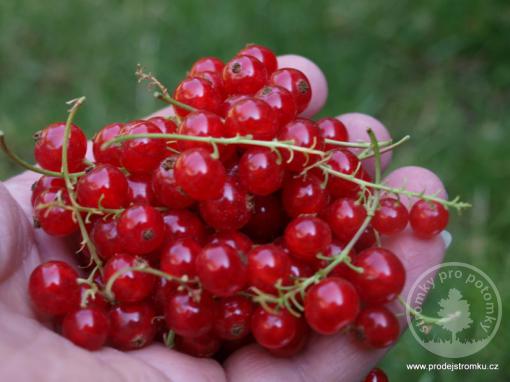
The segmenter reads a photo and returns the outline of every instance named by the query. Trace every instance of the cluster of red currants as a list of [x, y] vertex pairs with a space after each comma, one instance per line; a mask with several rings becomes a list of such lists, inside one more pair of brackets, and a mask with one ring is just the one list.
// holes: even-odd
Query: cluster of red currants
[[108, 344], [122, 350], [138, 349], [158, 339], [194, 356], [211, 357], [221, 349], [229, 352], [254, 340], [277, 356], [291, 356], [304, 348], [310, 330], [327, 336], [349, 329], [367, 346], [382, 348], [393, 344], [400, 334], [399, 321], [386, 305], [400, 295], [407, 275], [397, 255], [379, 245], [378, 236], [400, 234], [409, 224], [416, 235], [427, 240], [441, 232], [448, 223], [448, 210], [438, 201], [419, 199], [408, 212], [395, 193], [379, 194], [378, 183], [364, 169], [362, 160], [347, 148], [349, 139], [346, 127], [334, 117], [315, 121], [299, 117], [310, 101], [312, 89], [304, 73], [292, 68], [278, 68], [275, 54], [261, 45], [249, 45], [226, 64], [214, 57], [199, 59], [167, 100], [175, 106], [176, 117], [158, 117], [104, 126], [93, 138], [94, 162], [86, 161], [87, 137], [73, 122], [51, 124], [38, 134], [34, 152], [38, 165], [47, 172], [33, 186], [34, 221], [49, 235], [78, 237], [80, 243], [81, 275], [65, 261], [49, 261], [35, 268], [29, 280], [29, 294], [38, 313], [53, 317], [66, 338], [91, 351]]

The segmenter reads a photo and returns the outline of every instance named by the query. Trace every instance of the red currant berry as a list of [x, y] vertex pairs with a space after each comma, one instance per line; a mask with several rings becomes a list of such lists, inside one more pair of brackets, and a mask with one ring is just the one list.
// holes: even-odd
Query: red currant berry
[[229, 245], [242, 255], [247, 255], [252, 248], [253, 244], [250, 238], [242, 233], [235, 231], [222, 231], [214, 234], [209, 240], [209, 244], [214, 244], [223, 243]]
[[212, 72], [221, 73], [225, 65], [219, 58], [210, 56], [211, 57], [204, 57], [196, 61], [192, 66], [190, 71], [190, 75], [195, 75], [199, 73], [208, 72]]
[[147, 119], [147, 121], [153, 124], [159, 128], [161, 132], [161, 133], [168, 134], [173, 134], [177, 132], [177, 126], [175, 122], [173, 120], [158, 116], [157, 116]]
[[[339, 120], [335, 118], [330, 117], [326, 117], [321, 119], [316, 122], [320, 132], [320, 135], [325, 139], [327, 139], [344, 142], [349, 142], [349, 137], [348, 132], [346, 126]], [[329, 151], [338, 148], [338, 146], [331, 144], [325, 144], [325, 150]]]
[[310, 287], [305, 298], [305, 316], [306, 320], [313, 330], [324, 335], [329, 335], [337, 333], [352, 323], [353, 323], [360, 310], [360, 300], [356, 290], [351, 283], [343, 279], [335, 277], [329, 277]]
[[177, 158], [176, 156], [169, 156], [163, 160], [157, 169], [153, 172], [152, 179], [152, 189], [158, 202], [167, 207], [175, 209], [187, 208], [193, 204], [194, 200], [176, 183], [174, 169]]
[[221, 99], [224, 100], [226, 97], [226, 93], [224, 87], [222, 74], [221, 72], [203, 71], [205, 72], [198, 73], [192, 76], [204, 79], [210, 83], [215, 91], [219, 94]]
[[385, 198], [381, 200], [372, 220], [372, 225], [379, 233], [387, 235], [393, 235], [404, 230], [407, 225], [409, 218], [408, 212], [406, 208], [399, 200], [392, 198]]
[[239, 178], [242, 185], [250, 192], [256, 195], [268, 195], [278, 190], [282, 185], [284, 174], [284, 166], [277, 154], [267, 148], [253, 148], [245, 152], [241, 158], [239, 164]]
[[124, 250], [129, 253], [141, 255], [150, 253], [158, 249], [162, 244], [165, 238], [165, 225], [161, 214], [154, 208], [148, 205], [136, 205], [127, 209], [120, 215], [118, 223], [118, 231], [123, 240]]
[[38, 196], [44, 191], [51, 189], [62, 189], [66, 187], [64, 179], [60, 177], [54, 177], [43, 175], [32, 185], [31, 205], [34, 207], [35, 206], [35, 202]]
[[330, 226], [333, 233], [340, 241], [347, 242], [353, 237], [360, 228], [364, 221], [367, 215], [366, 211], [363, 205], [362, 205], [355, 200], [350, 198], [341, 198], [332, 203], [328, 208], [326, 215], [326, 220]]
[[171, 210], [173, 211], [168, 211], [163, 214], [163, 218], [166, 228], [167, 233], [166, 235], [167, 241], [173, 241], [178, 239], [190, 237], [194, 239], [200, 244], [204, 243], [206, 236], [206, 230], [204, 225], [198, 217], [188, 210]]
[[310, 332], [310, 328], [309, 327], [304, 319], [300, 319], [298, 322], [298, 329], [295, 337], [290, 343], [283, 347], [275, 349], [268, 349], [271, 354], [277, 357], [284, 358], [288, 358], [300, 353], [307, 344]]
[[198, 296], [187, 291], [176, 291], [165, 304], [165, 317], [168, 327], [178, 335], [186, 337], [199, 337], [208, 333], [212, 328], [215, 310], [215, 302], [206, 292]]
[[329, 199], [329, 193], [322, 187], [320, 179], [315, 176], [310, 174], [304, 178], [298, 177], [285, 182], [283, 189], [282, 196], [283, 205], [288, 216], [292, 217], [296, 217], [302, 214], [316, 214], [321, 212], [327, 206]]
[[239, 101], [246, 99], [250, 99], [251, 97], [247, 95], [241, 95], [237, 94], [239, 95], [233, 95], [229, 97], [223, 102], [222, 107], [221, 116], [225, 119], [228, 113], [228, 112], [233, 105]]
[[275, 85], [265, 86], [256, 93], [255, 97], [264, 101], [274, 110], [277, 120], [278, 126], [282, 126], [295, 119], [297, 112], [296, 106], [293, 95], [285, 88]]
[[381, 369], [377, 368], [373, 368], [365, 378], [362, 382], [388, 382], [389, 380], [385, 373]]
[[238, 340], [247, 336], [250, 332], [250, 324], [253, 311], [253, 305], [251, 301], [245, 297], [237, 295], [223, 298], [218, 301], [214, 323], [214, 333], [220, 338], [224, 340]]
[[448, 224], [449, 216], [447, 209], [437, 202], [431, 201], [419, 200], [411, 208], [409, 220], [414, 233], [419, 237], [425, 239], [430, 239], [445, 229]]
[[373, 307], [367, 307], [363, 309], [357, 318], [355, 324], [355, 331], [359, 339], [364, 343], [375, 348], [384, 348], [393, 345], [398, 338], [400, 331], [399, 322], [393, 313], [383, 306], [377, 306]]
[[239, 135], [244, 136], [251, 135], [256, 140], [270, 140], [274, 138], [278, 131], [278, 126], [275, 111], [264, 101], [250, 96], [235, 103], [228, 111], [225, 122], [226, 132], [227, 136], [232, 137]]
[[300, 113], [306, 109], [311, 99], [312, 93], [312, 89], [309, 81], [305, 74], [296, 69], [290, 68], [283, 68], [272, 73], [269, 82], [273, 85], [278, 85], [290, 91], [294, 98], [297, 108], [298, 113]]
[[354, 271], [349, 272], [348, 278], [355, 286], [362, 300], [368, 304], [383, 304], [394, 300], [400, 293], [403, 289], [406, 277], [406, 273], [403, 265], [399, 258], [389, 250], [382, 248], [370, 248], [361, 252], [354, 257], [352, 262], [355, 266], [363, 269], [363, 273], [358, 273]]
[[122, 239], [117, 231], [118, 220], [109, 218], [111, 219], [98, 219], [94, 224], [90, 235], [99, 256], [104, 259], [108, 259], [117, 253], [123, 252], [123, 248]]
[[268, 48], [264, 46], [256, 44], [248, 44], [245, 48], [238, 52], [237, 56], [245, 55], [247, 56], [251, 56], [255, 58], [264, 64], [266, 70], [269, 75], [273, 73], [278, 67], [276, 55]]
[[66, 206], [70, 206], [71, 204], [67, 191], [63, 189], [54, 189], [52, 188], [40, 193], [35, 202], [34, 222], [36, 226], [40, 226], [47, 234], [54, 236], [67, 236], [77, 231], [79, 227], [73, 216], [73, 212], [71, 210], [55, 205], [44, 207], [40, 206], [55, 203], [62, 203]]
[[242, 228], [250, 220], [251, 214], [251, 208], [247, 193], [232, 179], [228, 179], [225, 183], [223, 189], [222, 194], [218, 199], [202, 201], [199, 205], [200, 213], [205, 222], [212, 227], [218, 230], [236, 230]]
[[247, 224], [243, 227], [243, 231], [247, 233], [250, 237], [258, 243], [266, 243], [270, 242], [277, 237], [281, 235], [286, 221], [285, 213], [284, 212], [279, 199], [275, 194], [265, 196], [261, 196], [253, 197], [252, 202], [252, 212], [251, 217]]
[[177, 336], [175, 340], [175, 348], [181, 352], [188, 354], [195, 357], [204, 358], [211, 358], [220, 349], [221, 343], [219, 339], [211, 333], [207, 333], [199, 337], [187, 337]]
[[[218, 115], [205, 111], [197, 111], [189, 114], [184, 118], [179, 127], [178, 133], [184, 135], [202, 137], [211, 137], [216, 138], [225, 136], [225, 127], [221, 119]], [[180, 140], [178, 146], [180, 151], [184, 151], [188, 149], [201, 147], [213, 153], [213, 147], [210, 143]]]
[[284, 309], [270, 313], [260, 306], [258, 306], [253, 313], [251, 324], [251, 330], [257, 342], [262, 346], [269, 349], [277, 349], [289, 345], [294, 339], [298, 333], [299, 327], [299, 319], [291, 314], [288, 310]]
[[[139, 257], [126, 254], [118, 253], [110, 258], [105, 265], [104, 270], [104, 279], [106, 283], [119, 271], [121, 275], [116, 278], [112, 286], [112, 291], [115, 297], [116, 301], [123, 303], [130, 303], [139, 302], [143, 300], [151, 294], [156, 284], [156, 276], [140, 271], [127, 270], [127, 268], [147, 266], [147, 262]], [[126, 268], [125, 272], [121, 271]]]
[[153, 341], [156, 333], [156, 329], [153, 318], [157, 315], [154, 309], [149, 303], [142, 303], [140, 304], [125, 304], [114, 307], [109, 313], [110, 325], [109, 339], [114, 347], [121, 350], [135, 350], [150, 345]]
[[[359, 159], [354, 154], [347, 150], [339, 149], [335, 149], [330, 152], [331, 157], [326, 164], [334, 171], [344, 174], [359, 177], [361, 168]], [[332, 174], [328, 180], [328, 190], [334, 198], [347, 197], [351, 197], [356, 198], [361, 188], [355, 183], [349, 180], [341, 178]]]
[[296, 279], [301, 278], [306, 278], [311, 276], [315, 273], [311, 266], [307, 263], [306, 263], [294, 258], [291, 258], [290, 276], [291, 278], [292, 284]]
[[225, 297], [230, 296], [242, 290], [246, 286], [247, 280], [247, 271], [246, 258], [240, 254], [232, 247], [222, 242], [217, 244], [210, 244], [203, 248], [197, 257], [195, 263], [196, 271], [204, 288], [208, 291], [217, 296]]
[[103, 149], [104, 144], [121, 135], [123, 124], [119, 123], [113, 123], [103, 127], [93, 138], [93, 150], [95, 162], [101, 164], [109, 164], [117, 167], [121, 166], [120, 158], [121, 152], [121, 148], [119, 144], [114, 144]]
[[202, 148], [194, 148], [186, 151], [180, 154], [177, 160], [174, 171], [176, 182], [186, 193], [196, 200], [207, 200], [216, 199], [222, 196], [226, 180], [226, 174], [224, 166], [218, 159], [214, 159], [208, 151]]
[[109, 327], [109, 323], [108, 318], [105, 312], [92, 308], [85, 308], [76, 310], [67, 314], [64, 318], [62, 326], [62, 332], [63, 336], [71, 341], [76, 345], [91, 351], [100, 349], [105, 343], [108, 335]]
[[37, 310], [44, 314], [55, 316], [65, 314], [79, 307], [80, 299], [80, 288], [77, 282], [78, 274], [70, 265], [61, 261], [50, 261], [41, 264], [32, 271], [28, 284], [29, 294], [32, 302]]
[[[51, 124], [36, 134], [36, 141], [34, 149], [34, 153], [35, 159], [40, 166], [47, 170], [60, 172], [62, 165], [62, 150], [64, 139], [65, 123], [55, 123]], [[77, 126], [72, 124], [67, 149], [68, 170], [71, 172], [81, 171], [84, 167], [83, 162], [87, 148], [87, 138], [81, 129]]]
[[151, 182], [152, 178], [149, 174], [132, 174], [126, 177], [128, 184], [128, 204], [156, 204], [156, 199], [153, 191]]
[[161, 251], [160, 264], [161, 270], [166, 273], [179, 278], [186, 275], [190, 278], [196, 277], [195, 261], [201, 251], [201, 246], [192, 238], [183, 238], [166, 244]]
[[268, 73], [263, 63], [254, 57], [245, 55], [235, 57], [226, 64], [223, 70], [223, 79], [226, 92], [230, 95], [235, 94], [244, 94], [251, 95], [257, 92], [266, 82], [268, 78]]
[[250, 284], [251, 285], [265, 292], [272, 293], [276, 292], [275, 284], [280, 281], [281, 285], [288, 285], [290, 281], [291, 261], [287, 253], [277, 246], [272, 244], [268, 244], [255, 247], [248, 255], [248, 272]]
[[96, 208], [101, 207], [113, 209], [118, 209], [127, 205], [128, 199], [128, 183], [126, 177], [118, 168], [108, 164], [104, 164], [95, 167], [79, 178], [76, 189], [77, 202], [81, 205], [87, 207]]
[[331, 242], [332, 238], [330, 228], [327, 223], [320, 219], [315, 217], [305, 216], [300, 216], [291, 221], [285, 230], [284, 236], [286, 245], [294, 256], [305, 261], [314, 261], [319, 253], [323, 252]]
[[[218, 114], [221, 110], [222, 104], [222, 97], [209, 81], [205, 79], [197, 77], [191, 77], [183, 80], [177, 87], [174, 92], [174, 99], [198, 110], [203, 110]], [[188, 110], [178, 107], [174, 107], [175, 111], [178, 116], [183, 117], [190, 113]]]

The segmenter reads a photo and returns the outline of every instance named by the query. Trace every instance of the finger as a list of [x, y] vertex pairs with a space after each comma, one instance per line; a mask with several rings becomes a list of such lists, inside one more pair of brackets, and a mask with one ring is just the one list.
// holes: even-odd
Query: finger
[[147, 117], [145, 118], [160, 117], [165, 117], [163, 118], [171, 117], [175, 116], [175, 112], [173, 106], [170, 106], [166, 107], [153, 113]]
[[[391, 140], [391, 135], [383, 124], [376, 119], [368, 115], [360, 113], [347, 113], [335, 117], [338, 119], [346, 126], [349, 134], [349, 140], [352, 142], [370, 142], [369, 136], [367, 133], [367, 129], [372, 129], [378, 141], [384, 141]], [[373, 158], [369, 158], [363, 162], [363, 166], [369, 173], [372, 177], [374, 175], [375, 167], [375, 162]], [[388, 151], [381, 155], [381, 166], [383, 171], [388, 166], [391, 161], [392, 156], [392, 152]], [[350, 150], [357, 155], [362, 149], [354, 148]]]
[[325, 104], [328, 94], [328, 85], [324, 74], [316, 64], [310, 60], [302, 56], [289, 54], [287, 55], [278, 56], [278, 68], [282, 68], [287, 67], [294, 68], [303, 72], [309, 80], [311, 85], [312, 95], [310, 102], [306, 109], [301, 114], [302, 117], [310, 118], [321, 110]]
[[[343, 380], [347, 382], [361, 380], [386, 352], [386, 350], [374, 350], [366, 348], [353, 339], [352, 335], [339, 334], [334, 336], [312, 336], [310, 343], [303, 353], [291, 359], [276, 359], [255, 345], [241, 350], [229, 358], [226, 364], [227, 376], [232, 380], [246, 382], [262, 380], [267, 381], [292, 380], [315, 380], [323, 382]], [[402, 260], [407, 272], [407, 276], [404, 293], [408, 290], [418, 275], [433, 266], [441, 262], [444, 254], [444, 244], [439, 237], [429, 240], [420, 240], [414, 237], [410, 232], [406, 232], [384, 241], [384, 245], [394, 252]], [[415, 167], [398, 169], [387, 177], [394, 184], [404, 184], [407, 189], [435, 189], [439, 186], [441, 195], [446, 195], [444, 188], [436, 176], [431, 172], [422, 168]]]

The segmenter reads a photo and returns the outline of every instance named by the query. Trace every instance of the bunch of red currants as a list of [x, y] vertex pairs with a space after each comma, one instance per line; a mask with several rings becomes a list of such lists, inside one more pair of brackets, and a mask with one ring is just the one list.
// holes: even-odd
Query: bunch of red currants
[[[177, 86], [172, 96], [156, 78], [138, 71], [139, 76], [160, 88], [159, 98], [174, 106], [175, 116], [115, 123], [103, 127], [93, 138], [93, 160], [86, 159], [87, 137], [72, 121], [81, 99], [74, 102], [67, 122], [49, 125], [36, 135], [35, 158], [43, 175], [33, 186], [34, 223], [51, 236], [70, 237], [77, 242], [75, 260], [45, 262], [32, 271], [28, 291], [38, 315], [53, 318], [62, 335], [81, 347], [94, 351], [107, 344], [121, 350], [138, 349], [157, 341], [194, 356], [207, 357], [227, 353], [254, 341], [276, 356], [289, 357], [305, 348], [310, 331], [328, 336], [347, 330], [368, 347], [383, 348], [392, 345], [400, 335], [399, 319], [386, 305], [399, 297], [407, 277], [399, 257], [379, 244], [381, 235], [397, 235], [409, 226], [420, 239], [431, 239], [447, 226], [449, 201], [384, 185], [380, 178], [380, 155], [392, 142], [350, 142], [346, 127], [335, 117], [313, 121], [299, 116], [309, 105], [313, 89], [304, 73], [293, 68], [278, 68], [276, 56], [266, 47], [250, 44], [225, 64], [216, 57], [205, 57], [194, 63], [186, 78]], [[401, 194], [418, 199], [409, 211], [399, 199]], [[364, 161], [375, 157], [375, 175], [365, 169]], [[363, 148], [363, 155], [356, 155], [352, 148]], [[77, 261], [81, 264], [78, 270], [70, 264]]]

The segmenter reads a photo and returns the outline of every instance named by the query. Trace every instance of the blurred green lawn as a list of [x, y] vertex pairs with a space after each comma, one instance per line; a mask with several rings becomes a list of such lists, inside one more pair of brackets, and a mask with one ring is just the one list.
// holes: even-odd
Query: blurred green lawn
[[[137, 62], [156, 73], [170, 88], [175, 85], [195, 59], [203, 55], [231, 56], [247, 42], [257, 42], [268, 45], [279, 53], [296, 53], [312, 58], [324, 71], [330, 84], [330, 97], [322, 115], [335, 115], [350, 111], [360, 111], [374, 115], [386, 124], [396, 138], [410, 132], [413, 141], [401, 149], [393, 165], [414, 164], [429, 167], [442, 177], [451, 195], [460, 194], [475, 206], [461, 216], [453, 216], [451, 226], [454, 242], [446, 258], [474, 264], [489, 274], [498, 286], [505, 306], [503, 322], [509, 313], [510, 268], [508, 231], [510, 227], [510, 161], [507, 154], [510, 137], [510, 7], [509, 1], [467, 0], [460, 1], [430, 0], [424, 2], [400, 0], [378, 2], [366, 0], [262, 1], [120, 1], [2, 0], [0, 4], [0, 128], [5, 131], [13, 147], [26, 158], [31, 159], [32, 134], [50, 122], [65, 118], [66, 100], [82, 95], [87, 96], [88, 102], [79, 115], [78, 123], [90, 134], [108, 122], [127, 120], [145, 115], [158, 107], [144, 87], [137, 85], [133, 74]], [[498, 373], [423, 373], [405, 371], [405, 362], [440, 362], [444, 360], [423, 350], [408, 332], [382, 363], [393, 381], [446, 381], [509, 380], [510, 344], [509, 326], [503, 323], [497, 337], [482, 352], [461, 361], [499, 363], [502, 370]], [[14, 174], [20, 170], [5, 158], [0, 158], [0, 179]]]

